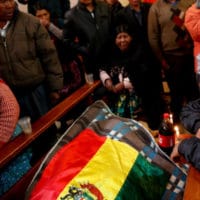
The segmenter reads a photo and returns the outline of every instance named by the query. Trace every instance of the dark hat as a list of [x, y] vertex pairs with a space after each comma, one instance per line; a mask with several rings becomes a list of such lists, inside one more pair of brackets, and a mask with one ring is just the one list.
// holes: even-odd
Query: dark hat
[[115, 37], [120, 33], [124, 32], [129, 34], [129, 35], [133, 36], [133, 32], [130, 27], [126, 24], [121, 24], [119, 25], [118, 25], [115, 27], [114, 34]]

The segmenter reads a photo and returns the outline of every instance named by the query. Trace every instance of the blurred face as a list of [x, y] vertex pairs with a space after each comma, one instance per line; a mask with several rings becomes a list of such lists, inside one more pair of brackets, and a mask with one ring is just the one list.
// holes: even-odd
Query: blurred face
[[0, 21], [8, 21], [12, 19], [14, 13], [15, 7], [16, 5], [14, 0], [0, 0]]
[[121, 33], [120, 33], [116, 36], [115, 43], [118, 48], [122, 51], [124, 51], [128, 50], [129, 47], [131, 43], [132, 39], [132, 37], [127, 33], [123, 32]]
[[117, 0], [105, 0], [107, 4], [108, 3], [109, 5], [113, 5], [119, 1]]
[[141, 0], [129, 0], [130, 5], [134, 7], [138, 7], [140, 4]]
[[43, 21], [45, 24], [46, 21], [50, 22], [50, 13], [45, 9], [40, 9], [42, 10], [37, 10], [35, 15], [36, 15], [37, 18], [39, 18], [41, 23], [43, 24]]
[[93, 3], [93, 0], [79, 0], [80, 3], [87, 5], [89, 5]]

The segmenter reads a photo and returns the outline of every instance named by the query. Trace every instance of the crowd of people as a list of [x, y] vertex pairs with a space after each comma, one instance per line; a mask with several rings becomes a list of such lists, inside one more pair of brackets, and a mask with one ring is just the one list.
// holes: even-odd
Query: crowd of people
[[[28, 13], [20, 12], [16, 1], [1, 1], [0, 29], [1, 33], [1, 78], [8, 84], [15, 96], [21, 108], [20, 117], [27, 115], [34, 121], [62, 99], [81, 85], [84, 81], [84, 73], [93, 73], [96, 79], [102, 79], [102, 87], [96, 95], [99, 99], [106, 95], [108, 104], [114, 105], [113, 112], [121, 116], [128, 117], [132, 116], [137, 119], [137, 111], [143, 112], [149, 126], [153, 130], [158, 129], [162, 114], [166, 110], [162, 96], [162, 80], [165, 75], [170, 89], [171, 101], [170, 112], [172, 112], [175, 120], [179, 121], [179, 115], [183, 105], [199, 96], [197, 83], [195, 79], [193, 49], [193, 41], [184, 25], [184, 18], [183, 14], [191, 5], [174, 0], [158, 0], [152, 4], [142, 2], [138, 0], [129, 0], [128, 5], [124, 7], [119, 1], [107, 1], [79, 0], [75, 6], [70, 9], [68, 1], [23, 1], [18, 2], [28, 5]], [[113, 98], [109, 95], [111, 91], [120, 98]], [[19, 45], [24, 51], [18, 51]], [[103, 72], [107, 78], [102, 78]], [[127, 116], [127, 110], [131, 112]]]
[[[159, 0], [149, 3], [145, 3], [140, 0], [129, 0], [128, 5], [124, 7], [118, 0], [79, 0], [75, 6], [71, 8], [69, 0], [19, 0], [20, 3], [27, 4], [29, 13], [25, 13], [19, 10], [18, 5], [14, 0], [0, 0], [0, 75], [2, 87], [9, 89], [7, 97], [16, 103], [11, 103], [14, 107], [10, 120], [13, 119], [12, 128], [6, 121], [0, 119], [0, 131], [7, 125], [9, 130], [6, 134], [0, 133], [0, 145], [6, 143], [10, 138], [16, 127], [17, 119], [27, 115], [31, 117], [32, 122], [36, 120], [59, 102], [83, 83], [85, 74], [92, 73], [94, 78], [102, 80], [102, 86], [96, 94], [98, 98], [105, 98], [114, 113], [120, 116], [138, 119], [139, 113], [143, 113], [151, 130], [157, 130], [166, 107], [162, 97], [163, 90], [162, 85], [163, 76], [167, 80], [170, 90], [171, 103], [170, 110], [173, 114], [175, 122], [189, 120], [189, 114], [182, 116], [181, 110], [191, 101], [199, 98], [199, 71], [198, 67], [199, 43], [200, 34], [198, 32], [200, 10], [188, 0]], [[195, 135], [200, 126], [193, 126], [197, 121], [189, 121], [189, 128]], [[188, 149], [190, 144], [186, 142], [179, 146], [179, 153], [183, 154], [184, 145]], [[199, 138], [195, 137], [191, 143], [199, 143]], [[0, 99], [4, 96], [4, 90], [0, 90]], [[200, 112], [192, 110], [199, 119]], [[0, 110], [6, 109], [1, 101]], [[4, 114], [0, 111], [0, 117], [4, 119]], [[178, 147], [176, 147], [176, 154], [178, 153]], [[187, 152], [186, 157], [190, 160]]]

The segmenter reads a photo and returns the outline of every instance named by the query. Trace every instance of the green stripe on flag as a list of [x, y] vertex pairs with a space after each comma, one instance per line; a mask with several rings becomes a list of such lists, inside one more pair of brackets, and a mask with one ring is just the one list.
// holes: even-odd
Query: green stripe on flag
[[161, 169], [153, 164], [148, 162], [143, 156], [139, 155], [138, 155], [137, 159], [131, 169], [123, 186], [115, 199], [118, 200], [149, 200], [160, 200], [164, 192], [170, 176], [167, 172]]

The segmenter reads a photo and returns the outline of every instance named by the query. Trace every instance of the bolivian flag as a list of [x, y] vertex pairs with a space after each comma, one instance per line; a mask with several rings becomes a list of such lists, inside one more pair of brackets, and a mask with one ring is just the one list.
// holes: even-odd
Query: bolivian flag
[[68, 144], [62, 147], [55, 155], [44, 170], [39, 180], [32, 191], [30, 200], [72, 200], [112, 200], [116, 199], [121, 200], [135, 200], [137, 199], [146, 200], [150, 199], [155, 200], [160, 200], [165, 190], [166, 185], [169, 179], [169, 175], [163, 170], [149, 162], [131, 146], [125, 143], [107, 138], [99, 135], [90, 129], [86, 129]]

